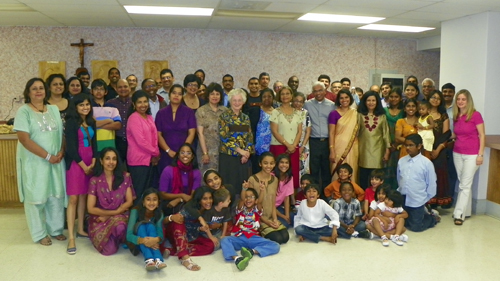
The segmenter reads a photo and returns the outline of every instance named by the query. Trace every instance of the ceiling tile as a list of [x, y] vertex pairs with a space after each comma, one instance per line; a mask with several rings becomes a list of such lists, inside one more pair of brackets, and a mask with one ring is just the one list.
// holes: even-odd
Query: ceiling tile
[[8, 12], [0, 12], [0, 25], [5, 26], [63, 26], [64, 24], [60, 22], [54, 20], [40, 13], [36, 12], [14, 12], [16, 13]]
[[375, 0], [377, 1], [371, 0], [330, 0], [323, 5], [340, 6], [347, 6], [369, 8], [383, 8], [392, 9], [411, 10], [427, 6], [433, 4], [433, 2], [422, 1], [406, 0]]
[[349, 15], [364, 16], [387, 17], [389, 17], [401, 14], [407, 11], [406, 9], [399, 9], [375, 8], [367, 7], [341, 6], [321, 5], [310, 11], [312, 13], [316, 13], [339, 14]]
[[286, 32], [309, 33], [334, 34], [357, 28], [362, 25], [356, 24], [348, 24], [332, 23], [316, 22], [298, 21], [294, 21], [278, 29], [278, 31]]
[[304, 14], [309, 12], [314, 9], [316, 5], [309, 4], [293, 3], [271, 3], [265, 10], [265, 11], [276, 12], [300, 13]]
[[74, 14], [95, 14], [93, 13], [102, 14], [109, 14], [107, 15], [116, 14], [126, 14], [125, 9], [121, 6], [117, 5], [113, 6], [109, 6], [85, 5], [59, 5], [49, 4], [45, 5], [39, 4], [32, 4], [29, 6], [40, 12], [52, 17], [63, 16]]
[[431, 27], [435, 27], [437, 28], [441, 26], [441, 22], [436, 20], [415, 19], [401, 18], [390, 18], [374, 23], [377, 24], [398, 25], [416, 26]]
[[450, 13], [459, 15], [463, 16], [470, 15], [490, 10], [488, 6], [484, 6], [474, 3], [473, 5], [469, 4], [444, 3], [438, 3], [425, 7], [415, 10], [421, 12], [444, 13], [442, 14]]
[[207, 28], [214, 29], [219, 29], [242, 30], [251, 30], [272, 31], [292, 21], [285, 19], [259, 19], [243, 17], [228, 17], [214, 16]]

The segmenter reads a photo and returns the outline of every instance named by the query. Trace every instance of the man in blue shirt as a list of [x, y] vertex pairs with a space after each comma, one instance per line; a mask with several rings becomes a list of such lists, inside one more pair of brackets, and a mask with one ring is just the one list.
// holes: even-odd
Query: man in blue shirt
[[431, 161], [425, 157], [420, 153], [422, 146], [422, 139], [420, 135], [416, 134], [412, 134], [407, 137], [404, 144], [408, 154], [399, 160], [397, 169], [398, 191], [405, 196], [404, 208], [407, 212], [409, 216], [404, 225], [410, 230], [416, 232], [420, 232], [432, 227], [441, 220], [436, 211], [428, 213], [424, 205], [436, 195], [436, 176], [434, 167]]

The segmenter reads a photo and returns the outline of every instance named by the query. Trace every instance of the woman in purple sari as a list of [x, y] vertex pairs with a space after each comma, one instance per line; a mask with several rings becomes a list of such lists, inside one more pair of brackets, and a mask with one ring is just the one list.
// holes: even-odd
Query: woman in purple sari
[[133, 197], [134, 197], [130, 175], [121, 169], [123, 166], [119, 158], [118, 153], [114, 148], [109, 147], [104, 149], [100, 153], [100, 161], [97, 162], [95, 176], [90, 179], [88, 194], [87, 208], [90, 215], [88, 230], [90, 240], [96, 249], [103, 255], [112, 255], [118, 251], [119, 244], [125, 242], [129, 210], [133, 203]]

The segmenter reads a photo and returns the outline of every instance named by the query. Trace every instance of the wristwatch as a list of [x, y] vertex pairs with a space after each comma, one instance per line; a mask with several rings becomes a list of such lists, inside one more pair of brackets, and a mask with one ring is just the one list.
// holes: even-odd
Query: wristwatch
[[170, 149], [171, 148], [165, 150], [167, 154], [169, 153]]

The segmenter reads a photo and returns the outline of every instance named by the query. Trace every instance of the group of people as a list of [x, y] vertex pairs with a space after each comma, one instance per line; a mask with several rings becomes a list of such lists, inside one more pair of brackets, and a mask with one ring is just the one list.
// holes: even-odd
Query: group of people
[[[455, 87], [450, 83], [443, 85], [442, 92], [435, 90], [433, 80], [424, 79], [422, 98], [415, 77], [411, 76], [403, 90], [385, 83], [364, 93], [360, 88], [351, 89], [351, 82], [347, 77], [331, 83], [329, 75], [320, 75], [308, 96], [298, 91], [299, 79], [295, 76], [288, 78], [288, 87], [278, 80], [270, 89], [270, 75], [265, 72], [248, 80], [248, 89], [233, 89], [234, 81], [231, 75], [224, 75], [221, 85], [214, 82], [204, 87], [205, 72], [201, 69], [184, 77], [183, 84], [176, 84], [171, 69], [162, 69], [160, 82], [147, 78], [142, 81], [140, 89], [135, 74], [122, 80], [119, 69], [113, 68], [108, 71], [109, 85], [100, 78], [90, 82], [89, 72], [83, 72], [66, 80], [62, 74], [53, 74], [45, 81], [39, 78], [29, 79], [24, 90], [25, 104], [17, 112], [14, 124], [18, 137], [17, 160], [19, 192], [33, 241], [49, 246], [53, 240], [68, 240], [67, 254], [77, 254], [76, 237], [87, 237], [102, 255], [112, 255], [125, 241], [133, 254], [143, 253], [147, 271], [165, 268], [164, 256], [175, 255], [188, 270], [200, 270], [190, 256], [207, 255], [221, 247], [225, 259], [234, 261], [239, 270], [245, 269], [254, 255], [266, 256], [279, 253], [279, 245], [289, 241], [288, 228], [293, 227], [300, 240], [337, 242], [337, 237], [381, 238], [384, 246], [389, 246], [389, 239], [400, 246], [409, 239], [404, 230], [423, 231], [439, 222], [436, 206], [451, 207], [454, 181], [447, 176], [456, 168], [460, 188], [454, 212], [454, 224], [461, 225], [470, 212], [472, 178], [482, 160], [484, 148], [484, 125], [480, 113], [476, 111], [469, 91], [461, 90], [455, 95]], [[62, 235], [66, 218], [69, 237]]]

